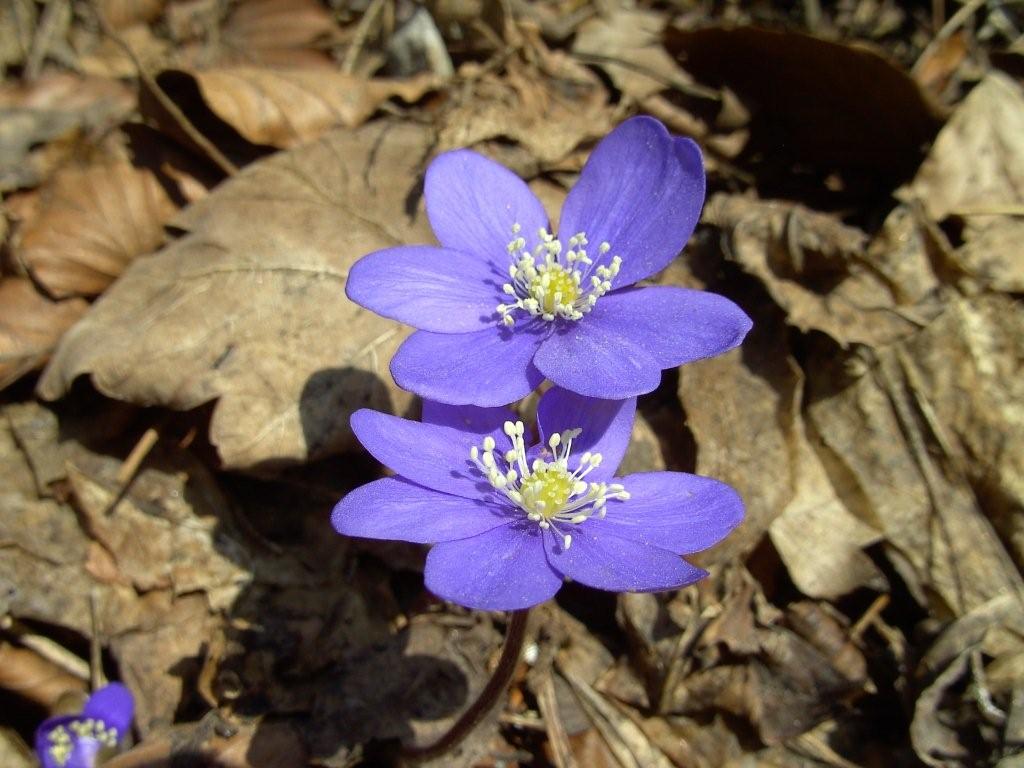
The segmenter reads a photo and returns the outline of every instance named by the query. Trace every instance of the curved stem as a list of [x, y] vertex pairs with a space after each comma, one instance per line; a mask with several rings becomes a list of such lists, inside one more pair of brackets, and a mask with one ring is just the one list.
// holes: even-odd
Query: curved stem
[[502, 653], [492, 676], [479, 696], [446, 733], [433, 743], [422, 747], [404, 747], [401, 752], [402, 757], [411, 762], [420, 762], [437, 757], [453, 749], [470, 734], [473, 730], [490, 712], [499, 698], [507, 689], [512, 677], [524, 643], [529, 609], [512, 611]]

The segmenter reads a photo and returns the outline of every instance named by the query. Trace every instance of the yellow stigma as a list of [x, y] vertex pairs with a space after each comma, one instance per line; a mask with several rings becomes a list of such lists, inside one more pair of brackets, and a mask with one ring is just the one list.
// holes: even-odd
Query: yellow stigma
[[561, 530], [559, 526], [580, 524], [595, 516], [599, 519], [605, 517], [607, 500], [626, 500], [630, 495], [620, 483], [588, 482], [584, 478], [601, 464], [601, 454], [586, 451], [579, 459], [576, 469], [570, 472], [569, 461], [573, 440], [579, 436], [581, 429], [573, 429], [550, 435], [548, 442], [550, 460], [538, 456], [529, 464], [524, 438], [525, 430], [523, 422], [505, 422], [503, 431], [511, 441], [512, 449], [496, 457], [496, 441], [490, 435], [484, 438], [482, 451], [476, 445], [470, 449], [470, 459], [492, 487], [525, 513], [527, 518], [545, 531], [550, 530], [560, 537], [566, 550], [571, 546], [572, 535]]
[[520, 489], [523, 498], [523, 508], [530, 512], [534, 512], [545, 518], [549, 519], [562, 510], [574, 490], [575, 480], [568, 472], [560, 467], [550, 465], [523, 479]]
[[573, 274], [569, 272], [559, 264], [552, 264], [544, 272], [539, 274], [531, 280], [529, 291], [532, 296], [537, 299], [545, 314], [554, 314], [561, 305], [571, 305], [575, 303], [580, 293], [579, 286]]
[[[612, 289], [614, 280], [620, 270], [621, 258], [615, 255], [608, 263], [596, 266], [587, 253], [588, 241], [584, 232], [576, 233], [567, 241], [568, 249], [563, 251], [563, 242], [543, 228], [537, 234], [538, 243], [532, 252], [527, 249], [527, 240], [519, 235], [520, 227], [516, 224], [513, 228], [514, 239], [506, 247], [513, 261], [509, 268], [510, 281], [501, 286], [503, 291], [511, 300], [498, 306], [497, 311], [501, 320], [507, 327], [516, 324], [515, 313], [520, 311], [545, 321], [563, 320], [578, 321], [591, 311], [598, 299]], [[599, 258], [604, 259], [610, 251], [610, 245], [604, 241], [598, 248]]]

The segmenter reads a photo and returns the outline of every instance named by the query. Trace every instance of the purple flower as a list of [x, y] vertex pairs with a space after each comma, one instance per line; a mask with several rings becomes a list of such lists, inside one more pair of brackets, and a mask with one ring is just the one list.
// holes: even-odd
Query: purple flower
[[426, 560], [425, 585], [439, 597], [471, 608], [510, 611], [534, 605], [553, 597], [565, 578], [610, 591], [656, 591], [676, 588], [700, 579], [707, 574], [679, 557], [712, 546], [740, 522], [743, 512], [742, 500], [730, 486], [709, 478], [674, 472], [638, 473], [616, 480], [612, 477], [627, 448], [637, 400], [596, 400], [553, 387], [540, 398], [537, 416], [539, 443], [528, 447], [524, 426], [508, 409], [424, 403], [424, 424], [368, 410], [357, 411], [350, 420], [355, 434], [373, 456], [399, 474], [355, 489], [337, 504], [331, 518], [338, 533], [354, 536], [435, 544]]
[[111, 683], [91, 694], [79, 715], [66, 715], [49, 718], [40, 725], [35, 734], [35, 748], [43, 768], [94, 768], [99, 754], [114, 751], [126, 735], [131, 724], [134, 710], [134, 699], [128, 688], [119, 683]]
[[544, 208], [520, 177], [469, 149], [444, 153], [434, 160], [426, 173], [425, 190], [428, 218], [441, 246], [396, 247], [372, 253], [354, 264], [347, 281], [347, 296], [364, 307], [420, 329], [404, 342], [392, 360], [391, 373], [399, 386], [438, 402], [495, 406], [523, 398], [545, 378], [570, 391], [603, 399], [622, 399], [651, 391], [660, 383], [660, 370], [721, 353], [740, 344], [752, 322], [735, 304], [720, 295], [677, 287], [628, 288], [666, 267], [684, 246], [698, 221], [706, 185], [701, 154], [693, 140], [672, 137], [660, 122], [645, 116], [625, 121], [596, 147], [561, 212], [561, 240], [550, 233]]

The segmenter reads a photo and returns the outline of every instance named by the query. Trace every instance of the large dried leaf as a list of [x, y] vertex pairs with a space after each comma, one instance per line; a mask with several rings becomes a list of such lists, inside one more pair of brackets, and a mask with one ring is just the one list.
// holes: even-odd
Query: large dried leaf
[[86, 302], [77, 298], [59, 302], [51, 301], [37, 291], [29, 280], [11, 278], [0, 281], [0, 390], [23, 375], [42, 366], [48, 359], [63, 333], [83, 315], [87, 308]]
[[403, 80], [391, 79], [372, 79], [321, 69], [274, 69], [238, 66], [209, 69], [190, 72], [170, 71], [161, 77], [174, 79], [189, 78], [197, 86], [208, 109], [251, 143], [289, 148], [319, 137], [331, 128], [360, 126], [388, 99], [398, 97], [407, 102], [415, 102], [437, 85], [437, 79], [431, 75], [423, 75]]
[[126, 162], [67, 169], [56, 175], [43, 191], [40, 210], [24, 227], [15, 251], [17, 256], [52, 294], [59, 297], [99, 294], [120, 275], [132, 260], [157, 248], [164, 239], [163, 224], [177, 211], [174, 202], [151, 171], [134, 167]]
[[920, 200], [933, 220], [940, 220], [954, 213], [1024, 202], [1024, 97], [1019, 86], [1009, 77], [994, 71], [981, 82], [963, 102], [937, 137], [933, 148], [906, 192]]
[[410, 397], [392, 386], [385, 366], [403, 334], [401, 327], [353, 305], [344, 296], [346, 270], [357, 258], [370, 251], [407, 242], [426, 242], [432, 239], [424, 217], [406, 213], [407, 201], [421, 172], [431, 134], [421, 127], [381, 122], [356, 131], [335, 132], [316, 143], [254, 165], [181, 214], [175, 223], [189, 234], [148, 259], [137, 261], [65, 340], [40, 382], [40, 392], [47, 398], [58, 398], [78, 375], [89, 372], [99, 390], [114, 398], [184, 410], [218, 399], [210, 435], [227, 467], [252, 468], [267, 462], [305, 461], [352, 445], [348, 416], [360, 406], [403, 412]]
[[986, 77], [967, 97], [941, 132], [915, 179], [903, 192], [904, 196], [917, 199], [936, 222], [953, 214], [966, 217], [962, 236], [966, 242], [957, 254], [964, 268], [985, 283], [999, 290], [1018, 292], [1024, 289], [1024, 269], [1020, 255], [1020, 239], [1024, 230], [1018, 217], [1024, 201], [1024, 94], [1018, 84], [1006, 75], [995, 72]]
[[896, 209], [871, 245], [862, 231], [839, 223], [835, 218], [786, 203], [752, 201], [744, 197], [719, 194], [712, 197], [705, 210], [705, 220], [723, 230], [727, 236], [726, 254], [746, 271], [761, 280], [776, 303], [786, 311], [788, 323], [802, 330], [815, 329], [825, 332], [845, 346], [852, 343], [878, 345], [908, 336], [939, 310], [931, 296], [938, 286], [929, 258], [927, 242], [905, 210]]
[[[846, 505], [871, 526], [882, 531], [893, 548], [892, 558], [918, 599], [940, 613], [959, 615], [999, 595], [1021, 589], [1021, 578], [971, 489], [966, 466], [952, 435], [937, 413], [973, 413], [976, 420], [967, 420], [981, 446], [988, 426], [987, 439], [1007, 445], [1014, 424], [977, 416], [978, 411], [1008, 402], [1004, 387], [1013, 377], [1004, 378], [997, 372], [1013, 370], [1020, 363], [1011, 347], [991, 345], [992, 328], [966, 337], [960, 350], [948, 345], [959, 325], [978, 320], [979, 304], [957, 301], [917, 337], [878, 351], [877, 357], [858, 366], [818, 357], [809, 363], [817, 374], [810, 379], [812, 396], [807, 411], [822, 445], [831, 474], [844, 480], [836, 489]], [[999, 314], [1001, 321], [1019, 325], [1018, 313]]]

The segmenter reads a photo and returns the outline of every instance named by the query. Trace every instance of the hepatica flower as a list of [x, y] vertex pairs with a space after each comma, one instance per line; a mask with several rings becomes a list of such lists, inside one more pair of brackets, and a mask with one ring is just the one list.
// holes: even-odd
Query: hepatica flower
[[79, 715], [66, 715], [49, 718], [40, 725], [35, 734], [35, 748], [43, 768], [93, 768], [102, 754], [112, 754], [125, 737], [131, 724], [134, 708], [134, 699], [127, 687], [118, 683], [112, 683], [91, 694]]
[[563, 205], [558, 236], [550, 231], [545, 209], [523, 181], [502, 166], [470, 150], [443, 153], [429, 166], [424, 184], [428, 218], [441, 247], [423, 245], [392, 248], [370, 254], [354, 264], [347, 281], [347, 296], [364, 307], [420, 329], [402, 344], [390, 366], [397, 384], [428, 399], [445, 403], [495, 406], [521, 399], [546, 378], [571, 391], [597, 398], [624, 399], [656, 389], [663, 369], [718, 354], [738, 345], [750, 327], [750, 320], [734, 303], [719, 295], [676, 287], [629, 287], [663, 269], [681, 251], [697, 223], [706, 185], [700, 151], [692, 140], [672, 137], [657, 120], [640, 116], [624, 122], [597, 146]]
[[552, 598], [566, 578], [610, 591], [657, 591], [681, 587], [707, 575], [680, 556], [705, 549], [723, 538], [743, 517], [742, 501], [731, 487], [713, 479], [677, 472], [637, 473], [616, 480], [613, 475], [626, 450], [634, 421], [636, 399], [613, 401], [588, 398], [556, 387], [541, 396], [537, 413], [538, 442], [532, 443], [524, 426], [507, 409], [425, 403], [423, 424], [364, 409], [350, 419], [356, 436], [374, 457], [398, 474], [354, 489], [333, 509], [332, 522], [338, 532], [352, 536], [434, 544], [426, 559], [425, 585], [439, 597], [471, 608], [515, 611]]

